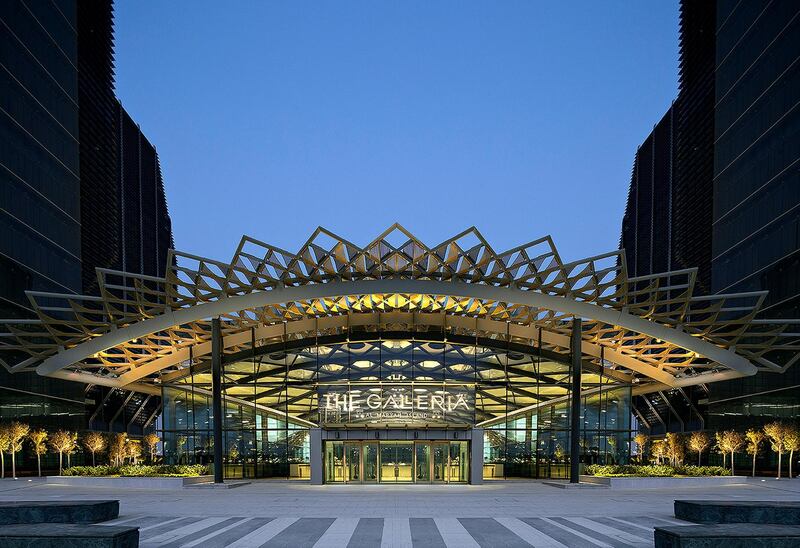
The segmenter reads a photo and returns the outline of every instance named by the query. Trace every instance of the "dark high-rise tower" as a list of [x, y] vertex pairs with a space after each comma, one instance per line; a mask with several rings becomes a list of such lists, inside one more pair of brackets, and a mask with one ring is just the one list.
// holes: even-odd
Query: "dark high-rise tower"
[[[680, 38], [680, 92], [672, 107], [672, 170], [651, 173], [645, 163], [654, 159], [652, 144], [657, 142], [663, 119], [638, 150], [622, 230], [622, 241], [629, 271], [637, 275], [658, 271], [665, 262], [673, 269], [697, 267], [700, 289], [711, 294], [768, 290], [765, 313], [771, 317], [790, 318], [800, 315], [800, 102], [800, 4], [787, 0], [768, 2], [695, 2], [681, 1]], [[705, 426], [730, 429], [733, 416], [737, 427], [760, 424], [769, 418], [798, 415], [800, 407], [796, 386], [800, 384], [800, 367], [785, 362], [771, 365], [775, 371], [789, 367], [784, 374], [764, 372], [752, 377], [708, 385], [707, 392], [692, 403], [702, 411]], [[669, 430], [684, 427], [697, 415], [689, 405], [679, 420], [682, 394], [653, 395], [644, 403], [642, 413]], [[667, 202], [672, 226], [670, 231], [653, 231]], [[670, 200], [659, 199], [650, 195], [670, 186]]]
[[[114, 95], [113, 9], [111, 1], [44, 1], [10, 0], [0, 3], [0, 239], [0, 309], [7, 318], [33, 316], [24, 291], [52, 291], [60, 293], [91, 294], [97, 291], [96, 267], [163, 276], [172, 238], [158, 154]], [[141, 430], [158, 406], [157, 399], [42, 377], [32, 373], [10, 373], [0, 367], [0, 418], [23, 416], [32, 424], [42, 424], [58, 415], [59, 426], [80, 429], [90, 425], [113, 429]]]
[[26, 2], [11, 0], [0, 3], [0, 307], [10, 317], [23, 317], [31, 313], [24, 290], [49, 290], [69, 293], [81, 291], [81, 227], [79, 163], [78, 62], [75, 2]]

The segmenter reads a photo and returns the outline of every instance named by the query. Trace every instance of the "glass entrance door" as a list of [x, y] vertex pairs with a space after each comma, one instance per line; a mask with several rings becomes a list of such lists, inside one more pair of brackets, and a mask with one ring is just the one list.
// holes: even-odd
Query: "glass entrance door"
[[362, 447], [362, 463], [363, 477], [362, 481], [366, 483], [374, 483], [378, 481], [378, 455], [379, 457], [378, 443], [365, 443]]
[[323, 453], [325, 483], [467, 483], [469, 474], [469, 444], [465, 441], [358, 441], [325, 441]]
[[397, 482], [410, 482], [414, 481], [413, 465], [414, 459], [414, 451], [413, 442], [405, 443], [401, 442], [396, 445], [397, 451], [397, 463], [398, 467]]
[[433, 443], [432, 448], [433, 461], [432, 480], [435, 483], [443, 483], [448, 481], [448, 466], [449, 444], [445, 443]]
[[414, 479], [413, 471], [414, 449], [412, 442], [381, 442], [380, 447], [380, 482], [385, 483], [412, 482]]
[[399, 473], [399, 469], [396, 456], [396, 448], [394, 444], [382, 443], [380, 446], [380, 481], [383, 483], [393, 483], [397, 482], [397, 478]]
[[347, 473], [346, 482], [361, 482], [363, 476], [361, 472], [361, 445], [358, 443], [345, 443], [345, 457]]
[[468, 463], [469, 459], [468, 444], [466, 441], [451, 441], [450, 447], [449, 482], [457, 482], [466, 483], [468, 480]]
[[430, 460], [431, 446], [427, 443], [419, 443], [415, 445], [415, 455], [416, 459], [415, 464], [415, 481], [418, 482], [425, 483], [430, 482], [431, 474], [431, 458]]
[[325, 445], [325, 455], [324, 459], [325, 471], [325, 483], [339, 483], [345, 481], [344, 466], [344, 445], [340, 442], [327, 442]]

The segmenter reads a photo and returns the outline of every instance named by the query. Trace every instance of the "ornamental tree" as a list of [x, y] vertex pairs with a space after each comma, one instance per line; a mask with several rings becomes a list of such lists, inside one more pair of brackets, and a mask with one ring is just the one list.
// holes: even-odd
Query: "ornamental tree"
[[747, 448], [746, 446], [747, 453], [752, 455], [752, 476], [755, 477], [756, 467], [756, 457], [760, 450], [760, 446], [767, 437], [761, 430], [753, 429], [749, 429], [745, 434], [747, 441]]
[[666, 454], [672, 466], [677, 466], [683, 461], [685, 453], [685, 445], [683, 436], [676, 433], [667, 433], [665, 438], [666, 448]]
[[646, 460], [646, 448], [648, 444], [649, 440], [649, 436], [645, 434], [640, 432], [635, 435], [634, 440], [639, 449], [639, 458], [641, 464], [645, 464]]
[[664, 459], [668, 455], [666, 442], [663, 440], [657, 440], [652, 444], [651, 451], [652, 456], [653, 456], [658, 464], [662, 464]]
[[789, 476], [790, 480], [793, 476], [793, 458], [794, 452], [800, 450], [800, 430], [798, 430], [797, 426], [793, 424], [788, 424], [783, 427], [785, 428], [784, 437], [786, 448], [789, 452]]
[[734, 463], [734, 454], [739, 451], [745, 443], [745, 437], [740, 433], [734, 430], [723, 431], [721, 438], [721, 444], [720, 449], [730, 453], [731, 465], [731, 474], [735, 476]]
[[6, 451], [10, 450], [11, 443], [9, 427], [4, 424], [0, 424], [0, 478], [4, 478], [5, 476], [4, 456]]
[[70, 432], [70, 443], [68, 448], [65, 452], [67, 457], [68, 468], [71, 467], [71, 454], [73, 454], [78, 447], [78, 436], [77, 432]]
[[126, 447], [127, 439], [127, 435], [123, 433], [118, 433], [113, 436], [109, 446], [109, 455], [110, 463], [114, 466], [118, 466], [122, 465], [127, 455]]
[[89, 432], [84, 435], [81, 441], [86, 450], [90, 451], [92, 458], [92, 466], [96, 466], [95, 457], [96, 453], [105, 449], [107, 441], [105, 436], [99, 432]]
[[158, 443], [162, 440], [154, 433], [150, 432], [144, 436], [143, 441], [148, 450], [151, 465], [155, 460], [156, 451]]
[[137, 440], [127, 439], [125, 445], [125, 456], [130, 459], [132, 464], [135, 465], [138, 463], [138, 459], [141, 457], [142, 453], [141, 443]]
[[72, 448], [73, 442], [72, 432], [63, 430], [59, 430], [49, 437], [49, 442], [51, 449], [59, 454], [59, 475], [63, 474], [63, 454]]
[[723, 439], [723, 432], [715, 432], [714, 436], [715, 438], [715, 448], [719, 454], [723, 455], [723, 463], [722, 465], [724, 469], [727, 465], [727, 450], [725, 449], [725, 445]]
[[777, 478], [781, 479], [782, 455], [786, 450], [785, 437], [786, 429], [783, 423], [777, 421], [766, 424], [763, 428], [764, 432], [770, 441], [772, 450], [778, 454], [778, 465]]
[[17, 421], [13, 421], [9, 427], [10, 449], [12, 460], [12, 477], [16, 479], [15, 457], [17, 452], [22, 449], [23, 442], [30, 430], [30, 426], [26, 424]]
[[698, 431], [691, 434], [688, 441], [688, 445], [691, 451], [697, 453], [698, 457], [698, 466], [701, 466], [701, 461], [702, 453], [710, 447], [711, 443], [711, 439], [708, 433], [702, 431]]
[[41, 455], [45, 454], [47, 451], [46, 441], [48, 437], [48, 433], [42, 429], [35, 429], [28, 434], [28, 438], [30, 441], [37, 458], [37, 466], [38, 476], [41, 477]]

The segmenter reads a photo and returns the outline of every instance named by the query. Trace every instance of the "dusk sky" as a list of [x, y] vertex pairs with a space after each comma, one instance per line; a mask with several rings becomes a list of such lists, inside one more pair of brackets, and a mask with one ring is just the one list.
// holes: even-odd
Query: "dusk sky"
[[677, 1], [543, 2], [248, 2], [184, 1], [166, 2], [125, 0], [116, 3], [116, 75], [118, 97], [160, 153], [177, 249], [221, 260], [230, 259], [243, 233], [294, 252], [319, 224], [362, 246], [396, 220], [431, 246], [474, 224], [499, 251], [550, 233], [566, 261], [616, 249], [635, 150], [669, 106], [677, 91], [678, 10]]

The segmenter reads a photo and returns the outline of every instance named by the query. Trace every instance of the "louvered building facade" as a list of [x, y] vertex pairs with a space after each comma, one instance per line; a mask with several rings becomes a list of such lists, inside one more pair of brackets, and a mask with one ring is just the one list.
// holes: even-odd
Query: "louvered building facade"
[[[0, 227], [0, 308], [6, 318], [34, 317], [27, 291], [49, 291], [64, 294], [97, 294], [97, 267], [163, 276], [172, 236], [158, 154], [114, 95], [113, 6], [111, 2], [68, 1], [60, 2], [30, 2], [11, 0], [0, 4], [0, 61], [3, 65], [0, 122]], [[0, 367], [0, 421], [18, 417], [34, 425], [82, 429], [126, 430], [137, 435], [152, 425], [160, 399], [46, 378], [30, 373], [9, 374], [6, 367]]]
[[[681, 5], [679, 93], [671, 108], [637, 151], [623, 225], [621, 240], [629, 272], [639, 276], [661, 270], [651, 265], [667, 262], [672, 270], [698, 266], [698, 286], [707, 293], [768, 291], [764, 302], [774, 317], [796, 317], [800, 308], [800, 141], [800, 110], [796, 107], [800, 91], [800, 6], [795, 2], [746, 3], [682, 1]], [[789, 358], [752, 377], [703, 386], [697, 394], [664, 393], [635, 398], [634, 404], [655, 432], [757, 426], [771, 420], [798, 416], [800, 376]], [[668, 211], [671, 230], [651, 230], [664, 215]], [[670, 148], [657, 149], [659, 140], [663, 145], [666, 125], [671, 126]], [[652, 169], [668, 158], [672, 162], [670, 170]]]

